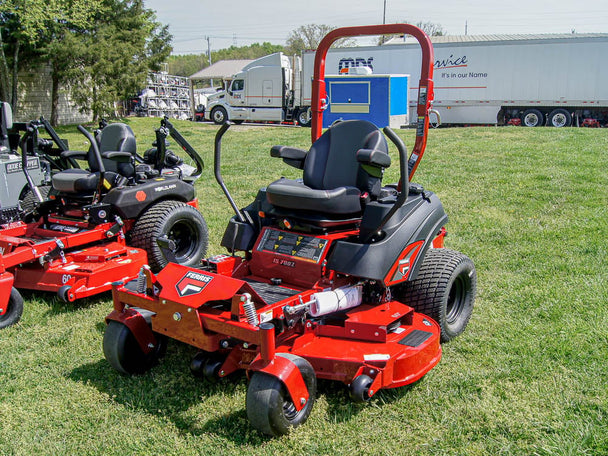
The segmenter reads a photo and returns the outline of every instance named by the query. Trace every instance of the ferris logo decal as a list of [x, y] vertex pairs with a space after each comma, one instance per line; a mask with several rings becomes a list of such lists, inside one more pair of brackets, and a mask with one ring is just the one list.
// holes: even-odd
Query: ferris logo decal
[[188, 271], [176, 285], [176, 289], [178, 293], [181, 297], [194, 295], [200, 293], [214, 277], [192, 271]]

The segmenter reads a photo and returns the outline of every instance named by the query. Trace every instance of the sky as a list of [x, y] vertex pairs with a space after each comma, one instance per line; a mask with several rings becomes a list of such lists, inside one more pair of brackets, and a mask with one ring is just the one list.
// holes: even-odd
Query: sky
[[[560, 33], [608, 33], [608, 0], [598, 0], [586, 2], [570, 0], [468, 0], [464, 2], [452, 0], [336, 0], [273, 1], [269, 0], [232, 0], [224, 2], [204, 0], [144, 0], [147, 8], [155, 10], [159, 21], [164, 24], [169, 24], [173, 40], [174, 54], [202, 53], [207, 51], [208, 41], [212, 51], [230, 47], [266, 42], [284, 44], [290, 32], [305, 24], [325, 24], [338, 27], [347, 26], [381, 24], [385, 13], [386, 23], [407, 22], [431, 22], [442, 26], [447, 35], [465, 35], [465, 26], [469, 35], [493, 34]], [[372, 38], [359, 44], [372, 44]]]

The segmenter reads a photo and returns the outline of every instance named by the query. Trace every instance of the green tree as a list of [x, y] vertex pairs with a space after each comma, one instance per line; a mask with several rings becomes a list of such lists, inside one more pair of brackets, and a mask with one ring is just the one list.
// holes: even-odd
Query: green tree
[[[143, 87], [149, 70], [157, 71], [171, 52], [170, 42], [171, 38], [167, 27], [156, 22], [153, 11], [143, 8], [143, 0], [106, 0], [95, 19], [96, 26], [78, 38], [81, 46], [75, 43], [72, 49], [77, 49], [79, 64], [74, 65], [61, 74], [64, 78], [62, 82], [70, 84], [72, 96], [81, 107], [81, 112], [92, 112], [95, 120], [100, 116], [114, 116], [116, 101], [125, 99]], [[66, 54], [67, 49], [63, 48], [62, 53]]]
[[[291, 31], [286, 41], [286, 47], [285, 51], [289, 54], [299, 54], [305, 50], [315, 50], [325, 35], [337, 27], [321, 24], [308, 24]], [[353, 46], [356, 42], [350, 38], [343, 38], [336, 41], [332, 46], [335, 47], [340, 47]]]
[[[56, 124], [59, 87], [68, 87], [83, 111], [92, 111], [95, 117], [114, 113], [113, 105], [116, 100], [128, 96], [143, 85], [149, 69], [156, 70], [171, 52], [169, 28], [158, 23], [152, 11], [144, 8], [142, 0], [47, 0], [43, 2], [30, 0], [2, 0], [2, 9], [0, 13], [0, 97], [6, 100], [11, 99], [13, 109], [17, 109], [17, 72], [26, 65], [31, 72], [39, 62], [48, 62], [52, 69], [52, 102], [51, 123]], [[24, 50], [34, 58], [23, 60], [20, 55]], [[12, 78], [8, 76], [10, 70]]]
[[170, 55], [167, 61], [168, 65], [168, 73], [174, 75], [188, 77], [205, 67], [209, 66], [207, 56], [203, 54], [189, 54], [187, 55]]
[[18, 98], [17, 86], [19, 69], [27, 68], [32, 69], [46, 58], [45, 46], [56, 34], [58, 30], [71, 27], [84, 29], [97, 8], [98, 2], [91, 0], [47, 0], [43, 2], [28, 0], [3, 0], [0, 12], [0, 88], [0, 98], [10, 101], [16, 111], [18, 107]]

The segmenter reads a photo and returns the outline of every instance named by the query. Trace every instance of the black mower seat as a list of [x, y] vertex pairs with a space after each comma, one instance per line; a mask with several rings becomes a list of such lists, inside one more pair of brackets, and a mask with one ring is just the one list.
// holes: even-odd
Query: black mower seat
[[63, 193], [91, 193], [96, 190], [99, 180], [99, 173], [91, 173], [82, 169], [67, 169], [56, 174], [52, 178], [52, 184], [53, 188]]
[[[128, 178], [135, 176], [135, 169], [134, 162], [136, 154], [136, 141], [134, 133], [128, 125], [121, 123], [114, 123], [106, 126], [101, 132], [98, 138], [98, 144], [106, 174], [106, 179], [111, 185], [118, 175]], [[91, 193], [97, 189], [100, 175], [98, 162], [91, 147], [87, 153], [67, 152], [62, 153], [79, 158], [87, 159], [90, 171], [79, 169], [67, 169], [52, 176], [52, 187], [61, 193]], [[113, 152], [122, 152], [112, 157]], [[128, 155], [124, 156], [126, 151]]]
[[[296, 180], [282, 178], [270, 184], [266, 189], [267, 201], [278, 208], [311, 211], [336, 216], [359, 214], [362, 209], [362, 202], [368, 198], [375, 199], [380, 192], [381, 184], [382, 170], [390, 165], [387, 142], [378, 128], [368, 121], [350, 120], [337, 123], [330, 128], [315, 142], [307, 153], [303, 151], [302, 166], [304, 178]], [[279, 149], [275, 149], [275, 155], [282, 156], [286, 162], [294, 164], [293, 155], [280, 155]]]

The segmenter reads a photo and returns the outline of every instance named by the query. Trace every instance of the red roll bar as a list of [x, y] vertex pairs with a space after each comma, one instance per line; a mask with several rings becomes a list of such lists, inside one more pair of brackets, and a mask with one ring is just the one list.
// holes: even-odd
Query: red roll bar
[[312, 88], [312, 119], [311, 138], [313, 142], [322, 135], [322, 114], [325, 106], [320, 103], [327, 98], [324, 79], [325, 73], [326, 54], [331, 44], [340, 38], [347, 37], [388, 34], [406, 34], [414, 36], [420, 44], [422, 51], [422, 63], [418, 94], [417, 109], [417, 124], [416, 141], [410, 157], [411, 167], [408, 177], [411, 179], [424, 153], [426, 145], [429, 122], [429, 113], [434, 95], [433, 90], [433, 65], [434, 61], [433, 48], [428, 35], [417, 27], [407, 24], [388, 24], [382, 25], [347, 27], [335, 29], [326, 35], [320, 43], [315, 55], [314, 72]]

